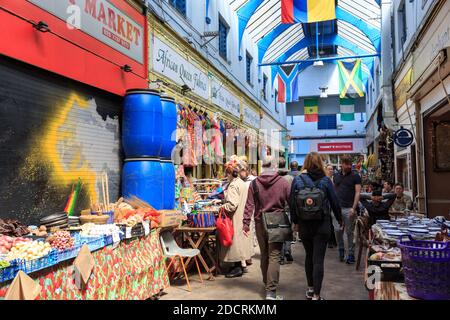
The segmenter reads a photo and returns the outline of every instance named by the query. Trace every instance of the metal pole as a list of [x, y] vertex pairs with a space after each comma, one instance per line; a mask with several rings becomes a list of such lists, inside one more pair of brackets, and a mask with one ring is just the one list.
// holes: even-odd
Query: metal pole
[[319, 24], [320, 23], [316, 22], [316, 58], [319, 59], [320, 59], [319, 52]]
[[361, 55], [351, 56], [343, 56], [329, 57], [316, 59], [302, 60], [285, 61], [281, 62], [275, 62], [261, 63], [258, 65], [259, 67], [263, 66], [280, 65], [285, 65], [298, 64], [306, 62], [325, 61], [342, 60], [349, 59], [353, 59], [366, 58], [371, 57], [380, 56], [380, 53], [376, 53], [372, 54]]

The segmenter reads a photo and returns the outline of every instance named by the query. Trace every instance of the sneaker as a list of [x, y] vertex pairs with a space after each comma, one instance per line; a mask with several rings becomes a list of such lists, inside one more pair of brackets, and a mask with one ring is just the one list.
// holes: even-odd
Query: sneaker
[[344, 262], [345, 260], [345, 253], [344, 249], [339, 249], [339, 258], [340, 262]]
[[224, 276], [227, 278], [232, 278], [241, 277], [243, 275], [243, 271], [241, 267], [234, 267], [229, 273]]
[[266, 294], [266, 300], [284, 300], [284, 297], [276, 294], [276, 292], [268, 291]]
[[310, 300], [326, 300], [324, 298], [320, 296], [318, 299], [313, 298]]
[[291, 240], [291, 244], [296, 244], [296, 241], [294, 239], [292, 242]]
[[353, 255], [349, 255], [346, 261], [347, 264], [353, 264], [355, 263], [355, 259]]
[[289, 253], [290, 254], [286, 254], [285, 257], [287, 263], [292, 263], [294, 261], [293, 256]]
[[308, 290], [307, 288], [306, 293], [305, 295], [308, 300], [312, 300], [314, 295], [314, 291], [309, 289]]

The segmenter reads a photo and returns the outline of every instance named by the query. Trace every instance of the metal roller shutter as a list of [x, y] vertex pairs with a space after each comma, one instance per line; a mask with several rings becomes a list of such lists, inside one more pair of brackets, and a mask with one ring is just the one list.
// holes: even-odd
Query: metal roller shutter
[[40, 216], [62, 211], [72, 187], [80, 178], [83, 184], [75, 212], [89, 207], [90, 201], [99, 201], [101, 194], [101, 172], [106, 171], [109, 177], [110, 200], [115, 200], [119, 196], [122, 155], [120, 139], [120, 120], [122, 98], [21, 63], [0, 57], [0, 155], [0, 218], [9, 217], [19, 219], [27, 224], [38, 223]]

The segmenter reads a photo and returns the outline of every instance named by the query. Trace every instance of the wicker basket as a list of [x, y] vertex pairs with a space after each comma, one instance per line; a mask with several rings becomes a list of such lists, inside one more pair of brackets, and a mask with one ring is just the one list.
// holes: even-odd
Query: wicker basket
[[415, 298], [430, 300], [450, 300], [450, 242], [443, 242], [420, 240], [415, 240], [410, 235], [406, 241], [402, 239], [397, 242], [401, 250], [406, 287], [409, 295]]

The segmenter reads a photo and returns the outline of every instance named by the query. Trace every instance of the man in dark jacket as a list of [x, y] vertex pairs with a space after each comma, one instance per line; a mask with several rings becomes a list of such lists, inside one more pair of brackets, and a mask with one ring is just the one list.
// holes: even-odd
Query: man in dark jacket
[[243, 225], [244, 233], [249, 234], [251, 218], [254, 215], [256, 233], [261, 253], [261, 269], [266, 291], [266, 300], [282, 300], [282, 296], [277, 296], [277, 289], [279, 281], [281, 251], [283, 246], [282, 242], [269, 243], [268, 239], [268, 235], [263, 224], [262, 212], [275, 212], [284, 213], [289, 203], [290, 187], [289, 182], [278, 173], [278, 164], [274, 162], [272, 157], [268, 156], [263, 164], [263, 172], [255, 181], [258, 194], [257, 197], [252, 185], [250, 186], [244, 213]]
[[[368, 212], [370, 217], [370, 226], [376, 223], [377, 220], [390, 220], [389, 211], [390, 208], [396, 199], [396, 195], [394, 193], [382, 194], [382, 189], [377, 189], [372, 192], [372, 196], [362, 194], [360, 200], [361, 202]], [[387, 202], [382, 200], [387, 199]]]

